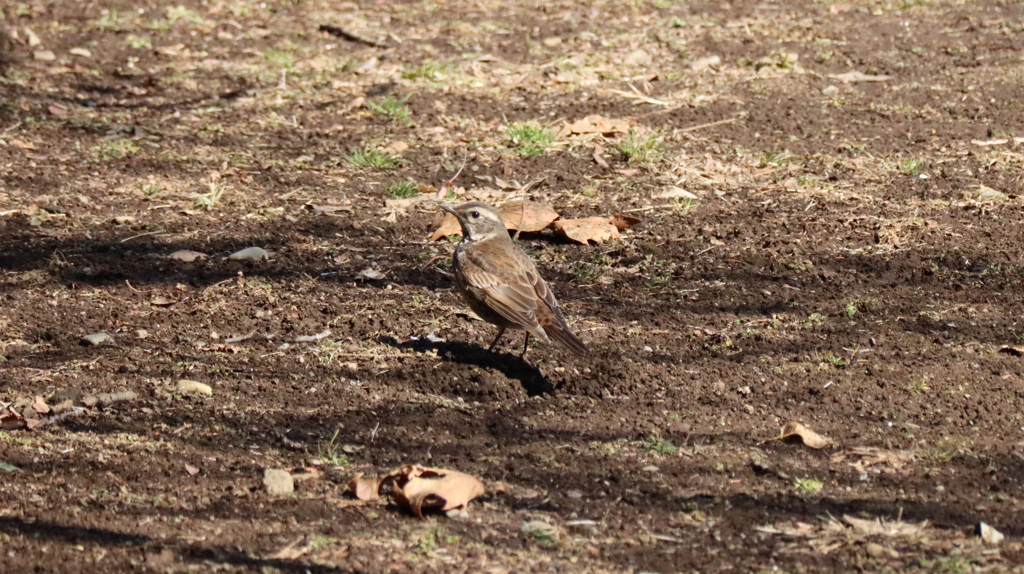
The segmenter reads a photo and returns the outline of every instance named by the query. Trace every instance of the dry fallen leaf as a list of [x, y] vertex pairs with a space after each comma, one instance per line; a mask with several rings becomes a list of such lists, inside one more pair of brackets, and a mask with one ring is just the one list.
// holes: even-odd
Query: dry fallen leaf
[[865, 473], [869, 467], [880, 465], [888, 466], [893, 471], [899, 471], [913, 461], [915, 457], [912, 452], [881, 449], [876, 447], [855, 447], [845, 449], [832, 455], [831, 460], [836, 463], [846, 462], [860, 473]]
[[786, 424], [782, 429], [779, 437], [772, 440], [781, 440], [785, 442], [801, 442], [810, 448], [819, 449], [829, 445], [831, 441], [827, 438], [810, 429], [801, 423], [793, 421]]
[[555, 231], [572, 240], [586, 245], [591, 241], [598, 243], [611, 239], [619, 238], [619, 228], [607, 217], [591, 217], [589, 218], [561, 220], [555, 221], [551, 226]]
[[642, 222], [643, 221], [638, 218], [621, 214], [616, 214], [611, 216], [610, 221], [620, 231], [626, 230]]
[[865, 536], [879, 535], [888, 536], [909, 536], [918, 534], [928, 526], [928, 520], [921, 523], [911, 523], [900, 520], [894, 521], [886, 521], [881, 518], [867, 519], [861, 519], [847, 515], [843, 515], [842, 520], [853, 528], [856, 533]]
[[591, 115], [564, 126], [559, 132], [556, 139], [563, 139], [571, 135], [596, 133], [606, 135], [617, 133], [626, 133], [634, 120], [630, 119], [613, 119], [605, 118], [599, 115]]
[[485, 492], [485, 487], [477, 478], [464, 473], [444, 469], [421, 467], [417, 465], [406, 464], [383, 478], [383, 482], [392, 481], [398, 490], [393, 495], [397, 503], [409, 506], [418, 517], [423, 519], [423, 508], [435, 508], [446, 511], [456, 508], [464, 508], [469, 501]]
[[366, 501], [379, 500], [379, 487], [382, 481], [374, 476], [368, 477], [359, 472], [349, 483], [348, 487], [357, 499]]
[[[525, 232], [535, 232], [543, 230], [559, 217], [558, 213], [548, 206], [540, 203], [527, 201], [524, 206], [524, 202], [515, 202], [503, 205], [498, 208], [504, 220], [507, 229]], [[461, 236], [461, 229], [456, 218], [450, 214], [446, 214], [439, 223], [435, 223], [436, 228], [430, 238], [431, 242], [450, 235]]]
[[505, 204], [499, 208], [507, 229], [523, 232], [535, 232], [543, 230], [560, 216], [550, 207], [544, 204], [528, 201], [518, 201]]
[[305, 554], [310, 549], [307, 547], [298, 547], [299, 543], [303, 540], [304, 536], [300, 536], [276, 553], [271, 555], [270, 558], [276, 560], [294, 560]]
[[406, 142], [402, 141], [395, 141], [389, 145], [382, 148], [382, 151], [394, 155], [401, 155], [401, 153], [407, 150], [409, 146]]

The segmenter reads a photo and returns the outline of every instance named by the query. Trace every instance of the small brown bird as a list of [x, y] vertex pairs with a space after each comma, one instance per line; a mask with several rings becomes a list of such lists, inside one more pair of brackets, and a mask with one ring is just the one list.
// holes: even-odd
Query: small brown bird
[[579, 355], [588, 353], [587, 347], [570, 332], [556, 299], [526, 253], [517, 247], [510, 237], [500, 213], [489, 205], [479, 202], [471, 202], [455, 207], [443, 204], [441, 208], [458, 218], [464, 236], [455, 251], [453, 259], [456, 284], [473, 311], [483, 319], [499, 327], [499, 331], [488, 350], [493, 350], [507, 329], [525, 329], [527, 333], [523, 351], [524, 356], [531, 334], [546, 342], [552, 338]]

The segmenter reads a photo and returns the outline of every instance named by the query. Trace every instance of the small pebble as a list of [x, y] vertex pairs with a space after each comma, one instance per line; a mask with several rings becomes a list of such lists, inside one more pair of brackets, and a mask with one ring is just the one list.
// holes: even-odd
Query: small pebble
[[265, 260], [270, 258], [269, 253], [263, 249], [258, 247], [250, 247], [234, 253], [224, 258], [225, 260], [236, 261], [242, 261]]
[[177, 392], [186, 393], [196, 393], [211, 396], [212, 394], [212, 387], [206, 384], [197, 381], [182, 379], [177, 382], [175, 389]]
[[81, 346], [96, 346], [112, 340], [112, 337], [105, 333], [102, 332], [85, 335], [80, 341]]
[[264, 472], [263, 485], [268, 494], [272, 496], [283, 496], [294, 492], [294, 479], [290, 473], [281, 469], [266, 469]]
[[171, 253], [167, 258], [187, 262], [192, 262], [198, 260], [206, 259], [207, 255], [200, 252], [188, 250], [181, 250]]
[[642, 49], [636, 49], [628, 54], [624, 59], [624, 63], [627, 65], [640, 66], [649, 64], [652, 60], [651, 55], [646, 51]]
[[865, 545], [865, 550], [868, 555], [875, 558], [899, 558], [899, 553], [893, 549], [888, 548], [878, 543], [869, 542], [869, 543]]
[[657, 194], [655, 197], [665, 199], [672, 199], [679, 198], [695, 200], [700, 198], [692, 192], [690, 192], [676, 186], [670, 186], [665, 188], [662, 192]]
[[978, 528], [978, 535], [987, 543], [993, 545], [997, 545], [1003, 541], [1005, 537], [1001, 532], [984, 522], [980, 522]]
[[360, 272], [357, 276], [358, 278], [368, 280], [379, 280], [385, 278], [384, 274], [377, 270], [372, 268], [367, 268]]
[[698, 59], [691, 63], [690, 68], [695, 71], [701, 71], [710, 68], [718, 67], [721, 63], [721, 58], [716, 55], [712, 56], [706, 56]]

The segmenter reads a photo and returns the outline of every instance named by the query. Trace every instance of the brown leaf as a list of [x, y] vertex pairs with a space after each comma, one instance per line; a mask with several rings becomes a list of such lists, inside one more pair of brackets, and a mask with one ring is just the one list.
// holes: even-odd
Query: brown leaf
[[643, 221], [638, 218], [621, 214], [616, 214], [611, 216], [610, 221], [620, 231], [626, 230], [642, 222]]
[[[502, 205], [499, 209], [507, 229], [525, 232], [535, 232], [543, 230], [559, 217], [558, 213], [548, 206], [544, 204], [528, 201], [524, 203], [520, 201]], [[449, 235], [461, 236], [461, 228], [456, 218], [450, 214], [446, 214], [439, 223], [435, 222], [436, 228], [429, 240], [434, 241]]]
[[865, 473], [869, 467], [881, 465], [887, 466], [893, 471], [899, 471], [913, 461], [915, 457], [912, 452], [881, 449], [876, 447], [854, 447], [832, 454], [831, 461], [836, 463], [846, 462], [860, 473]]
[[786, 442], [797, 442], [814, 449], [820, 449], [830, 444], [830, 440], [810, 429], [801, 423], [793, 421], [786, 424], [782, 429], [780, 435], [777, 439]]
[[459, 224], [457, 219], [451, 214], [446, 214], [441, 217], [440, 223], [435, 222], [435, 230], [428, 240], [435, 241], [443, 237], [452, 235], [461, 236], [461, 227]]
[[402, 141], [395, 141], [389, 145], [382, 148], [382, 151], [394, 155], [399, 155], [403, 152], [409, 148], [409, 146], [406, 142]]
[[423, 467], [407, 464], [392, 472], [383, 479], [387, 481], [393, 481], [398, 490], [394, 495], [395, 501], [400, 504], [409, 506], [418, 517], [422, 519], [424, 509], [437, 508], [443, 511], [465, 507], [469, 501], [485, 492], [485, 486], [476, 478], [467, 474], [451, 470]]
[[596, 146], [593, 153], [593, 158], [596, 163], [600, 166], [606, 169], [610, 167], [606, 160], [604, 159], [603, 155], [604, 149], [600, 146]]
[[22, 149], [31, 150], [35, 150], [38, 148], [34, 144], [17, 139], [10, 140], [11, 145]]
[[48, 107], [48, 111], [53, 115], [60, 116], [66, 116], [68, 113], [68, 107], [63, 104], [53, 104]]
[[506, 204], [499, 208], [507, 229], [523, 232], [535, 232], [543, 230], [559, 217], [559, 214], [547, 205], [530, 201], [519, 201]]
[[634, 120], [629, 118], [625, 119], [611, 119], [598, 115], [591, 115], [572, 123], [567, 124], [560, 130], [557, 139], [563, 139], [571, 135], [596, 133], [604, 135], [608, 135], [616, 133], [626, 133]]
[[556, 221], [551, 225], [555, 231], [574, 241], [585, 244], [591, 241], [598, 243], [611, 239], [617, 239], [619, 235], [619, 228], [607, 217], [591, 217], [590, 218], [561, 220]]
[[196, 467], [186, 463], [184, 467], [186, 471], [190, 476], [194, 476], [200, 472], [200, 469]]
[[32, 405], [32, 407], [37, 413], [42, 414], [46, 414], [50, 413], [51, 409], [47, 406], [42, 396], [36, 396]]
[[348, 484], [349, 489], [357, 499], [365, 501], [379, 500], [379, 488], [382, 481], [375, 476], [367, 477], [358, 472]]
[[173, 305], [175, 302], [174, 300], [162, 295], [158, 295], [152, 299], [151, 303], [153, 306], [164, 307]]
[[274, 560], [294, 560], [302, 556], [308, 551], [308, 547], [298, 547], [299, 543], [303, 540], [304, 536], [300, 536], [277, 552], [271, 555], [270, 558]]
[[911, 523], [900, 520], [894, 521], [886, 521], [879, 517], [872, 519], [862, 519], [847, 515], [843, 515], [842, 520], [852, 527], [853, 531], [857, 534], [865, 536], [875, 536], [879, 535], [892, 537], [917, 535], [927, 527], [929, 523], [925, 521], [921, 523]]

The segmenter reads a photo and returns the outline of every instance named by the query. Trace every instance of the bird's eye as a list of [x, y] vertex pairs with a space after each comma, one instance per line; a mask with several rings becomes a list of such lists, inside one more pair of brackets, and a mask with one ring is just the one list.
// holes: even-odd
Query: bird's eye
[[471, 214], [473, 218], [478, 218], [480, 217], [480, 213], [479, 211], [475, 211]]

